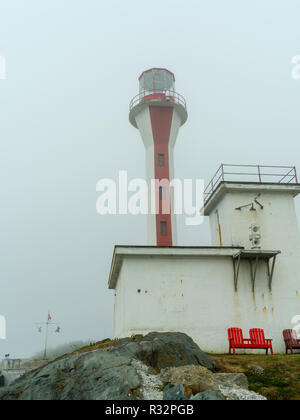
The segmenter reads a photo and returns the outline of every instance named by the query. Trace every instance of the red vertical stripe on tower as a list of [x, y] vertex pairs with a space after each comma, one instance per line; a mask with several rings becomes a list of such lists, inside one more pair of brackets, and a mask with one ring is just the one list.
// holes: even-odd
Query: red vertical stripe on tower
[[[155, 179], [159, 180], [166, 179], [170, 181], [169, 160], [169, 148], [168, 150], [173, 114], [173, 107], [149, 106], [151, 123], [154, 142], [154, 151]], [[156, 218], [156, 226], [157, 246], [172, 246], [172, 236], [171, 213], [167, 214], [163, 214], [162, 209], [162, 200], [158, 200], [156, 204], [157, 213]], [[165, 191], [163, 199], [169, 202], [164, 202], [165, 208], [169, 208], [171, 212], [170, 191], [169, 189]], [[164, 165], [160, 167], [158, 157], [159, 154], [163, 155]], [[166, 232], [162, 231], [162, 223], [166, 228]], [[156, 197], [160, 196], [156, 193]]]

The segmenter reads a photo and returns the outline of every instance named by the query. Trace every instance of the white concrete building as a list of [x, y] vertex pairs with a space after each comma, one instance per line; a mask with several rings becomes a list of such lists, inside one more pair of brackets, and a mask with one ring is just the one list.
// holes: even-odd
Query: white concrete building
[[[145, 334], [151, 331], [181, 331], [188, 334], [207, 352], [223, 353], [228, 351], [227, 327], [242, 327], [247, 338], [249, 328], [263, 328], [267, 338], [273, 338], [274, 352], [285, 352], [281, 330], [296, 327], [292, 323], [293, 316], [300, 315], [300, 239], [293, 198], [300, 193], [295, 168], [283, 168], [284, 173], [276, 174], [276, 180], [263, 180], [263, 167], [258, 167], [259, 182], [247, 181], [239, 182], [226, 180], [227, 175], [223, 165], [220, 173], [208, 186], [204, 212], [210, 219], [212, 247], [115, 247], [108, 287], [115, 290], [115, 337], [122, 337], [140, 333]], [[249, 236], [254, 233], [254, 239], [250, 241]], [[243, 178], [239, 172], [238, 178]], [[260, 232], [260, 238], [255, 231]]]
[[1, 368], [2, 372], [1, 372], [4, 378], [4, 385], [7, 386], [9, 385], [20, 377], [24, 375], [27, 371], [25, 369], [21, 367], [21, 360], [19, 359], [4, 359], [1, 364]]

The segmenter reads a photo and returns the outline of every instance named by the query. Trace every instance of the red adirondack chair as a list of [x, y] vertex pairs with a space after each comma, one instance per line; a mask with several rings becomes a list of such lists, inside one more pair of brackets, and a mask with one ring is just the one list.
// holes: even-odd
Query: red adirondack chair
[[288, 329], [283, 331], [283, 337], [285, 342], [286, 350], [286, 354], [288, 354], [288, 350], [290, 350], [292, 355], [294, 349], [300, 349], [300, 341], [298, 338], [297, 333], [295, 330], [291, 329]]
[[231, 350], [233, 350], [233, 355], [237, 355], [235, 349], [239, 348], [243, 348], [243, 349], [247, 348], [251, 348], [251, 339], [247, 339], [243, 338], [243, 334], [242, 329], [238, 328], [229, 328], [228, 330], [229, 350], [229, 354], [231, 354]]
[[266, 339], [264, 334], [264, 330], [263, 329], [253, 328], [255, 329], [250, 329], [250, 334], [251, 342], [253, 347], [251, 348], [261, 349], [265, 349], [266, 351], [266, 355], [268, 355], [269, 348], [271, 350], [271, 354], [274, 355], [272, 343], [273, 339]]

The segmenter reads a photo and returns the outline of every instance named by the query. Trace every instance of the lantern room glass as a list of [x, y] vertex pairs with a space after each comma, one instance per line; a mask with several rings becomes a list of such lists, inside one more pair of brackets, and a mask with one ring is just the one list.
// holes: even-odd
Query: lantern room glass
[[154, 69], [144, 73], [141, 77], [139, 81], [140, 85], [140, 93], [148, 93], [157, 92], [157, 93], [169, 91], [175, 91], [175, 82], [173, 74], [163, 69]]

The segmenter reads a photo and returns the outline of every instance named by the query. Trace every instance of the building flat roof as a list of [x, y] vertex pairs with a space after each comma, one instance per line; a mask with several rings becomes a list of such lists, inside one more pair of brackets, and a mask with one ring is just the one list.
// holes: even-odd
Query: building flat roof
[[206, 198], [203, 209], [205, 217], [209, 215], [213, 209], [224, 195], [226, 193], [232, 191], [237, 191], [254, 192], [254, 193], [275, 191], [280, 193], [281, 192], [287, 192], [291, 193], [295, 198], [300, 192], [300, 183], [287, 183], [265, 182], [250, 182], [244, 181], [240, 182], [236, 181], [220, 181], [219, 183], [207, 198]]
[[147, 246], [137, 246], [115, 245], [111, 266], [111, 269], [108, 284], [109, 289], [115, 289], [122, 264], [124, 257], [128, 257], [132, 256], [137, 257], [168, 257], [172, 256], [177, 257], [199, 257], [203, 256], [218, 257], [234, 257], [240, 253], [244, 248], [242, 247], [223, 247], [201, 246], [198, 247], [194, 246], [177, 246], [169, 247]]
[[[234, 261], [233, 268], [235, 286], [237, 289], [238, 269], [235, 268], [237, 263], [240, 259], [246, 259], [252, 261], [264, 260], [268, 263], [269, 260], [273, 258], [275, 264], [275, 257], [282, 252], [278, 250], [246, 249], [243, 247], [232, 247], [194, 246], [177, 246], [169, 247], [147, 246], [137, 246], [115, 245], [111, 266], [111, 269], [108, 284], [108, 289], [115, 289], [124, 258], [137, 257], [145, 258], [166, 257], [184, 257], [188, 258], [203, 257], [221, 258], [228, 257]], [[273, 268], [270, 274], [268, 270], [268, 272], [270, 287], [271, 287], [273, 272]]]

